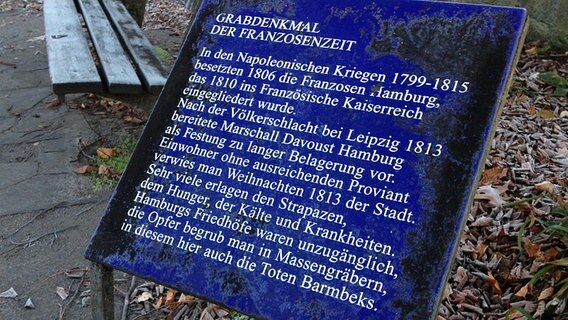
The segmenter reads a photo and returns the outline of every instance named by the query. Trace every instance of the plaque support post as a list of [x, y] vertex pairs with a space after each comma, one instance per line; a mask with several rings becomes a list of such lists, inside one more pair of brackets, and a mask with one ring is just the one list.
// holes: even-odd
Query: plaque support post
[[97, 263], [93, 262], [91, 264], [91, 292], [92, 314], [93, 320], [114, 320], [114, 297], [113, 293], [114, 289], [113, 278], [113, 269]]

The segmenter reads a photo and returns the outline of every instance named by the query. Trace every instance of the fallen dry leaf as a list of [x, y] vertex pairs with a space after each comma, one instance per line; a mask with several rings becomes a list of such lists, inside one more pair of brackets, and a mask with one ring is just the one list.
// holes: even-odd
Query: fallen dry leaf
[[181, 295], [178, 301], [180, 303], [189, 303], [194, 301], [197, 299], [194, 297], [189, 295], [181, 294]]
[[63, 300], [65, 300], [68, 296], [69, 295], [67, 290], [65, 288], [61, 287], [56, 287], [56, 294]]
[[137, 117], [129, 116], [125, 116], [123, 119], [125, 124], [128, 124], [139, 125], [145, 122], [141, 119]]
[[168, 289], [166, 296], [166, 304], [175, 300], [175, 297], [177, 293], [177, 291], [173, 289]]
[[546, 310], [546, 305], [545, 301], [539, 301], [537, 308], [533, 316], [535, 320], [536, 319], [541, 319], [541, 317], [544, 313]]
[[18, 295], [16, 291], [15, 291], [13, 287], [11, 287], [11, 288], [1, 293], [0, 294], [0, 298], [16, 298]]
[[556, 116], [554, 116], [554, 112], [550, 110], [546, 109], [543, 109], [538, 112], [538, 114], [539, 116], [545, 119], [552, 119]]
[[114, 148], [106, 148], [100, 147], [102, 148], [98, 148], [96, 152], [98, 157], [102, 159], [107, 159], [112, 158], [112, 157], [114, 153]]
[[543, 257], [543, 258], [545, 262], [549, 262], [555, 260], [559, 252], [556, 248], [552, 247], [550, 248], [544, 252]]
[[515, 294], [515, 296], [525, 298], [528, 293], [529, 295], [532, 291], [533, 287], [533, 285], [529, 282], [518, 291]]
[[477, 189], [477, 193], [475, 195], [475, 200], [489, 200], [489, 205], [496, 208], [497, 207], [502, 207], [505, 203], [499, 194], [499, 190], [496, 189], [491, 186], [482, 186]]
[[532, 273], [528, 270], [524, 268], [522, 264], [518, 264], [515, 268], [513, 268], [509, 274], [509, 281], [516, 281], [533, 278], [532, 277]]
[[152, 305], [156, 310], [162, 307], [162, 306], [164, 302], [163, 296], [156, 299], [156, 303], [155, 303]]
[[494, 167], [488, 169], [483, 172], [481, 182], [482, 185], [500, 184], [502, 178], [506, 177], [508, 169], [506, 168]]
[[152, 299], [153, 297], [153, 295], [149, 292], [146, 291], [137, 296], [136, 301], [137, 303], [148, 301]]
[[553, 296], [554, 294], [554, 288], [552, 287], [550, 287], [545, 289], [539, 294], [538, 301], [542, 301], [547, 299]]
[[31, 298], [28, 298], [25, 303], [24, 308], [29, 309], [35, 309], [35, 306], [32, 301]]
[[528, 241], [524, 244], [524, 248], [530, 258], [535, 258], [541, 255], [542, 255], [540, 248], [541, 246], [538, 244], [532, 243], [529, 241]]
[[[568, 203], [565, 202], [561, 194], [557, 195], [556, 200], [560, 208], [562, 208], [566, 210], [568, 210]], [[564, 186], [568, 186], [568, 179], [566, 179], [566, 185]]]
[[496, 294], [500, 296], [502, 294], [502, 290], [498, 282], [492, 274], [490, 271], [488, 274], [487, 280], [490, 285], [494, 290]]
[[520, 319], [518, 318], [526, 319], [523, 314], [518, 311], [514, 309], [510, 309], [507, 313], [507, 318], [511, 320]]
[[475, 196], [475, 200], [488, 200], [491, 207], [499, 207], [503, 206], [505, 202], [501, 197], [498, 190], [489, 185], [490, 186], [480, 186], [477, 191]]
[[548, 181], [544, 181], [535, 185], [535, 189], [540, 192], [542, 192], [553, 193], [554, 189], [554, 184]]
[[111, 172], [110, 167], [106, 165], [100, 165], [98, 169], [98, 174], [102, 176], [109, 175]]
[[538, 52], [538, 50], [536, 46], [525, 50], [525, 53], [530, 56], [536, 56]]
[[457, 284], [458, 291], [459, 290], [461, 290], [465, 285], [469, 279], [467, 272], [462, 266], [459, 266], [457, 270], [455, 275], [454, 275], [453, 279]]
[[75, 169], [74, 172], [78, 174], [88, 174], [95, 170], [95, 167], [87, 165], [86, 165]]
[[208, 310], [203, 310], [202, 314], [201, 315], [200, 320], [214, 320], [214, 319], [213, 315], [212, 317]]
[[226, 317], [230, 315], [226, 310], [220, 308], [216, 308], [215, 311], [216, 315], [221, 318]]
[[478, 257], [478, 259], [484, 256], [487, 249], [488, 249], [488, 245], [486, 245], [482, 243], [479, 243], [475, 249], [475, 251]]
[[164, 305], [165, 305], [171, 308], [175, 308], [181, 302], [177, 301], [176, 302], [176, 297], [177, 291], [169, 288], [166, 294]]
[[494, 219], [490, 217], [482, 216], [480, 216], [469, 226], [474, 227], [485, 227], [493, 225]]
[[62, 103], [57, 95], [56, 97], [51, 100], [47, 105], [48, 108], [52, 108], [55, 107], [60, 106]]

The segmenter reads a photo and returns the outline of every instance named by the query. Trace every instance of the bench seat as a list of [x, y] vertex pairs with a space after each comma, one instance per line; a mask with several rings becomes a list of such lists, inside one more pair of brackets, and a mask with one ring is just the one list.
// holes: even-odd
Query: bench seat
[[[44, 0], [44, 17], [49, 68], [54, 94], [92, 92], [100, 92], [136, 94], [146, 91], [153, 93], [159, 92], [165, 83], [168, 72], [161, 62], [154, 48], [121, 2], [113, 0], [49, 0]], [[89, 43], [91, 42], [97, 57], [93, 57]], [[83, 21], [87, 29], [83, 28]]]

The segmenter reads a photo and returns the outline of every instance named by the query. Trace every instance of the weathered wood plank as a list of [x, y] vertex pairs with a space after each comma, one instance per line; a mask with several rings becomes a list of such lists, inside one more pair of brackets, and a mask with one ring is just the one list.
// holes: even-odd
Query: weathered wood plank
[[151, 92], [156, 93], [160, 91], [165, 83], [167, 78], [168, 72], [161, 62], [154, 48], [135, 21], [130, 15], [124, 5], [118, 1], [114, 0], [102, 0], [102, 3], [108, 13], [109, 19], [111, 19], [117, 31], [121, 36], [137, 67], [142, 80], [147, 90]]
[[78, 0], [79, 4], [93, 43], [100, 61], [108, 88], [110, 93], [138, 93], [142, 92], [142, 85], [128, 57], [114, 31], [105, 13], [98, 0]]
[[58, 94], [88, 92], [88, 91], [97, 92], [103, 91], [102, 82], [92, 58], [89, 48], [87, 40], [84, 35], [76, 8], [72, 0], [44, 0], [44, 17], [46, 41], [50, 76], [52, 83], [54, 93]]

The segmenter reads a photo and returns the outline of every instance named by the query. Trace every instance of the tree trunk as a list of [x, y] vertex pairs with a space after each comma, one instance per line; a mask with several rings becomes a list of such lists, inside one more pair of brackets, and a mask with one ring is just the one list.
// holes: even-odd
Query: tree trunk
[[147, 1], [148, 0], [122, 0], [123, 3], [126, 7], [136, 22], [141, 26], [143, 22], [146, 7]]

